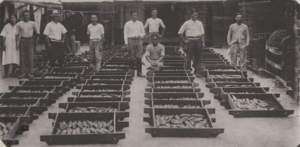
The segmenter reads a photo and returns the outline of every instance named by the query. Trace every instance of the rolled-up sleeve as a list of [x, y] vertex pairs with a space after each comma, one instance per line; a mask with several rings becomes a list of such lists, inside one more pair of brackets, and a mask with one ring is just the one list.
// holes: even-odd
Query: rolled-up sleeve
[[147, 19], [145, 23], [144, 29], [145, 27], [145, 29], [148, 28], [149, 24], [148, 20], [149, 22], [149, 19]]
[[200, 24], [200, 35], [206, 34], [205, 33], [204, 27], [201, 21]]
[[184, 33], [186, 29], [187, 23], [185, 22], [181, 27], [178, 33], [179, 34], [183, 34]]
[[160, 18], [160, 24], [162, 28], [166, 28], [162, 20]]
[[140, 36], [143, 37], [145, 36], [145, 30], [142, 22], [140, 22], [140, 28], [141, 32]]
[[62, 25], [61, 26], [62, 30], [62, 34], [68, 33], [67, 32], [66, 28]]
[[105, 35], [103, 34], [105, 33], [103, 25], [101, 25], [100, 32], [101, 35]]
[[49, 36], [50, 26], [50, 24], [48, 23], [45, 28], [44, 31], [44, 33], [42, 34]]

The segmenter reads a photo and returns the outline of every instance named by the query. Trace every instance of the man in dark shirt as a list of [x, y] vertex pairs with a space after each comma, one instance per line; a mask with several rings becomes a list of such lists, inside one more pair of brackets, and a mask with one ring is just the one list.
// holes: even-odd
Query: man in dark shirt
[[76, 21], [72, 16], [71, 12], [68, 9], [65, 13], [66, 19], [61, 22], [67, 30], [67, 33], [65, 37], [66, 37], [65, 43], [66, 51], [70, 53], [75, 53], [76, 51], [76, 46], [75, 42], [76, 40], [75, 36], [77, 29], [77, 23]]

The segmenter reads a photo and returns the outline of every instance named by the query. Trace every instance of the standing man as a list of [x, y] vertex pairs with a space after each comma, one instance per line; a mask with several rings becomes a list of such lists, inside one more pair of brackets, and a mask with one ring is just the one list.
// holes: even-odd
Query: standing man
[[75, 35], [77, 30], [77, 23], [75, 19], [73, 18], [71, 13], [68, 9], [65, 13], [66, 19], [61, 22], [67, 30], [65, 43], [66, 52], [71, 53], [75, 53], [76, 51], [76, 45], [75, 41], [76, 41]]
[[146, 52], [145, 54], [147, 62], [144, 63], [147, 69], [151, 69], [158, 70], [162, 67], [163, 67], [163, 59], [165, 55], [165, 48], [162, 44], [158, 43], [159, 41], [159, 35], [157, 34], [152, 34], [151, 37], [151, 41], [153, 42], [146, 47]]
[[238, 65], [237, 64], [237, 57], [239, 53], [240, 61], [241, 71], [246, 71], [247, 57], [247, 52], [246, 48], [249, 44], [250, 40], [250, 37], [247, 25], [243, 24], [242, 23], [242, 14], [238, 13], [236, 16], [236, 23], [232, 24], [229, 28], [227, 39], [227, 42], [230, 48], [231, 64], [234, 66]]
[[19, 77], [20, 78], [24, 78], [28, 77], [29, 78], [33, 78], [33, 74], [32, 76], [33, 70], [34, 50], [34, 42], [36, 37], [37, 39], [37, 34], [40, 34], [39, 30], [36, 23], [32, 21], [29, 21], [30, 17], [30, 13], [28, 10], [24, 10], [23, 13], [23, 20], [16, 24], [16, 46], [20, 53], [21, 74], [22, 73]]
[[89, 24], [87, 30], [87, 34], [91, 36], [89, 36], [90, 42], [89, 40], [90, 52], [90, 63], [94, 71], [99, 71], [101, 67], [102, 53], [103, 49], [102, 44], [103, 46], [104, 32], [105, 32], [104, 29], [103, 25], [98, 23], [98, 19], [97, 15], [91, 15], [91, 18], [92, 24]]
[[124, 30], [124, 38], [125, 44], [129, 50], [129, 64], [130, 70], [134, 70], [134, 60], [136, 60], [137, 74], [138, 77], [143, 77], [142, 72], [142, 65], [141, 61], [143, 53], [142, 44], [143, 44], [142, 37], [144, 37], [145, 33], [143, 23], [137, 20], [138, 16], [138, 12], [136, 11], [132, 11], [131, 14], [132, 18], [133, 19], [125, 23]]
[[[192, 15], [192, 19], [189, 20], [184, 23], [181, 27], [178, 33], [181, 38], [186, 45], [188, 51], [185, 65], [186, 67], [186, 69], [191, 69], [191, 62], [193, 55], [195, 59], [194, 67], [195, 69], [194, 73], [195, 73], [197, 77], [201, 77], [201, 64], [202, 48], [206, 47], [205, 46], [204, 35], [205, 34], [203, 25], [201, 21], [197, 20], [198, 18], [198, 13], [194, 8], [191, 13]], [[184, 37], [183, 35], [185, 31], [186, 36]]]
[[59, 15], [58, 10], [53, 10], [53, 12], [50, 16], [52, 17], [52, 21], [47, 24], [44, 31], [44, 35], [46, 36], [46, 41], [47, 45], [50, 55], [50, 66], [53, 67], [54, 67], [56, 63], [58, 66], [62, 66], [64, 62], [64, 57], [65, 53], [63, 45], [65, 40], [65, 35], [67, 31], [64, 26], [60, 23], [58, 22], [59, 18]]
[[152, 17], [147, 19], [147, 20], [144, 27], [145, 27], [145, 32], [147, 32], [147, 28], [149, 27], [149, 31], [148, 31], [149, 33], [147, 37], [149, 38], [149, 45], [151, 42], [151, 36], [154, 32], [155, 33], [159, 34], [159, 27], [161, 26], [163, 30], [161, 35], [157, 35], [160, 37], [158, 38], [162, 38], [165, 32], [166, 28], [163, 22], [160, 18], [157, 18], [157, 15], [158, 13], [156, 8], [152, 8], [151, 11]]

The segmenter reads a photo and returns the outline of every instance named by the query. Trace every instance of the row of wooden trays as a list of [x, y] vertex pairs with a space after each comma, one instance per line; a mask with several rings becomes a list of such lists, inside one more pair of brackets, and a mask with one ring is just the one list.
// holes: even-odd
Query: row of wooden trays
[[[147, 74], [147, 78], [148, 82], [145, 95], [143, 96], [146, 98], [145, 103], [148, 108], [144, 108], [144, 112], [150, 116], [144, 117], [144, 121], [151, 125], [145, 129], [145, 133], [150, 133], [154, 137], [215, 137], [219, 134], [223, 133], [225, 129], [219, 128], [214, 128], [213, 124], [216, 120], [209, 115], [215, 113], [215, 109], [205, 108], [205, 105], [211, 104], [209, 100], [200, 100], [204, 97], [204, 93], [200, 93], [201, 89], [196, 87], [200, 85], [194, 82], [194, 78], [190, 71], [185, 70], [183, 66], [173, 67], [167, 70], [155, 71], [149, 71]], [[176, 56], [175, 52], [171, 55]]]
[[[21, 134], [25, 131], [29, 130], [29, 125], [33, 120], [38, 119], [38, 115], [42, 113], [47, 110], [47, 107], [56, 102], [56, 100], [60, 97], [66, 92], [70, 90], [70, 82], [67, 80], [62, 80], [58, 79], [52, 80], [48, 80], [42, 79], [50, 74], [44, 74], [42, 78], [36, 79], [32, 79], [28, 81], [19, 81], [20, 86], [9, 86], [10, 93], [0, 93], [0, 123], [1, 139], [5, 144], [7, 146], [11, 146], [15, 144], [19, 144], [18, 140], [14, 139], [16, 135]], [[77, 69], [72, 69], [70, 70], [62, 68], [52, 68], [48, 70], [51, 75], [60, 74], [64, 74], [64, 72], [68, 72], [68, 76], [73, 74], [72, 72], [83, 74], [85, 73], [85, 70]]]
[[[235, 117], [286, 117], [295, 112], [292, 110], [285, 110], [282, 106], [277, 99], [281, 95], [267, 93], [270, 88], [260, 87], [260, 83], [255, 83], [253, 78], [248, 78], [246, 72], [241, 72], [239, 67], [231, 66], [226, 63], [223, 65], [204, 65], [204, 69], [202, 72], [202, 76], [206, 78], [207, 83], [206, 87], [210, 88], [210, 91], [215, 94], [215, 98], [219, 100], [222, 106], [229, 109], [229, 114]], [[213, 53], [217, 56], [221, 56], [219, 54]]]
[[49, 145], [63, 145], [86, 144], [114, 144], [118, 143], [120, 139], [125, 139], [125, 132], [121, 131], [125, 128], [129, 126], [129, 122], [125, 120], [129, 115], [128, 109], [130, 108], [129, 104], [130, 98], [130, 85], [132, 80], [132, 76], [131, 72], [121, 71], [123, 72], [115, 71], [104, 71], [100, 70], [99, 72], [94, 72], [86, 74], [86, 79], [84, 83], [76, 86], [79, 91], [71, 93], [76, 97], [69, 97], [67, 103], [60, 103], [58, 107], [65, 109], [65, 112], [61, 113], [50, 113], [49, 118], [54, 120], [53, 127], [51, 135], [44, 135], [40, 136], [40, 140], [47, 143]]

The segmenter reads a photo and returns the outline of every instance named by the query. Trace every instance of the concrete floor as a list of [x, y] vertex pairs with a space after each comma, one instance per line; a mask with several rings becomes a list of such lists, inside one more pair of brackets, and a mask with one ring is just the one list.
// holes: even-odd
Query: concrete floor
[[[205, 86], [205, 81], [201, 79], [195, 79], [200, 85], [201, 90], [205, 95], [203, 99], [207, 100], [211, 100], [211, 104], [206, 106], [209, 108], [216, 108], [216, 113], [211, 116], [217, 119], [215, 124], [214, 122], [214, 127], [226, 129], [224, 133], [215, 138], [154, 138], [149, 134], [144, 132], [148, 124], [143, 122], [143, 117], [147, 115], [143, 113], [143, 109], [147, 107], [144, 103], [144, 95], [147, 82], [144, 78], [139, 78], [135, 77], [131, 87], [130, 117], [128, 119], [130, 127], [124, 129], [123, 131], [126, 132], [126, 139], [120, 140], [118, 144], [114, 145], [70, 145], [70, 147], [100, 147], [154, 147], [158, 146], [169, 147], [196, 147], [200, 146], [217, 147], [295, 147], [300, 143], [299, 118], [299, 107], [296, 101], [286, 95], [284, 89], [279, 89], [274, 87], [273, 79], [260, 78], [255, 74], [251, 72], [247, 72], [249, 76], [254, 78], [256, 82], [260, 82], [262, 87], [270, 87], [270, 93], [281, 93], [280, 101], [284, 108], [295, 110], [294, 114], [286, 118], [235, 118], [228, 113], [229, 111], [222, 107]], [[24, 134], [16, 137], [21, 143], [15, 147], [44, 147], [49, 146], [44, 142], [40, 142], [40, 135], [44, 135], [51, 134], [53, 120], [48, 119], [48, 113], [64, 112], [63, 109], [58, 108], [58, 103], [67, 102], [67, 97], [71, 96], [71, 92], [76, 90], [73, 89], [62, 97], [56, 103], [49, 107], [47, 112], [45, 112], [39, 116], [39, 119], [35, 120], [30, 126], [29, 131], [22, 133]], [[0, 79], [0, 92], [7, 92], [8, 85], [18, 85], [17, 80], [15, 79]], [[216, 49], [216, 51], [225, 55], [226, 55], [226, 50]]]

